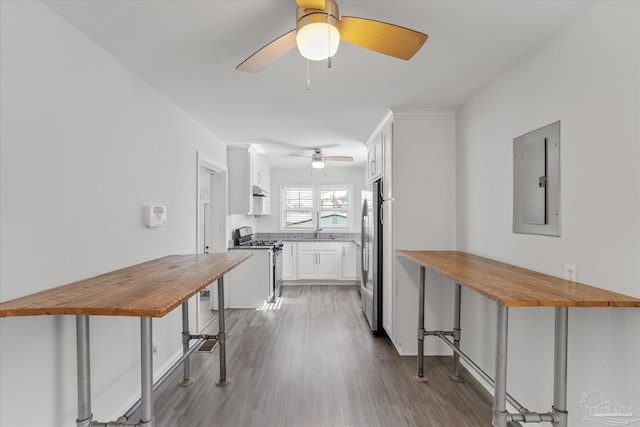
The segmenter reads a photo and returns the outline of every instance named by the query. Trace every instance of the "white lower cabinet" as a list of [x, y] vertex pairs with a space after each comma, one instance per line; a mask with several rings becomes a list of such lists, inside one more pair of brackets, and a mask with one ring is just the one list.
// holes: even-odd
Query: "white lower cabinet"
[[342, 243], [341, 246], [341, 253], [342, 257], [341, 268], [341, 279], [346, 280], [357, 280], [357, 249], [355, 243]]
[[295, 242], [284, 242], [283, 247], [283, 280], [295, 280], [297, 276], [296, 271], [297, 248]]
[[338, 265], [337, 249], [308, 250], [302, 249], [298, 249], [298, 279], [317, 280], [338, 279], [339, 270]]
[[339, 272], [340, 268], [338, 254], [338, 250], [322, 250], [318, 252], [317, 280], [322, 280], [339, 279]]
[[297, 254], [297, 279], [308, 280], [337, 280], [339, 277], [340, 269], [338, 253], [338, 243], [332, 242], [299, 242]]
[[260, 249], [234, 249], [243, 253], [250, 253], [252, 256], [232, 270], [225, 274], [224, 280], [226, 299], [229, 308], [259, 308], [269, 299], [270, 293], [270, 283], [269, 276], [271, 273], [271, 262], [268, 250]]
[[298, 250], [297, 264], [298, 270], [297, 279], [315, 279], [317, 276], [318, 252], [314, 250]]
[[356, 244], [352, 242], [315, 242], [285, 242], [283, 249], [283, 280], [357, 280], [357, 251]]

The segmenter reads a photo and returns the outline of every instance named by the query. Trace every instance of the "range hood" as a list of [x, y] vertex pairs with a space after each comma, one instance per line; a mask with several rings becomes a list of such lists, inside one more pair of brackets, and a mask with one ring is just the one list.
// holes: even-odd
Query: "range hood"
[[253, 185], [253, 196], [256, 197], [267, 197], [269, 196], [269, 192], [256, 185]]

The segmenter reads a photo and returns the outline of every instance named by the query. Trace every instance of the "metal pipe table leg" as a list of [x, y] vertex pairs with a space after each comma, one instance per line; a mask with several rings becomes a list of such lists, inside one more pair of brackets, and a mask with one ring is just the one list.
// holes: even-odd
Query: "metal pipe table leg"
[[141, 333], [141, 416], [139, 426], [154, 427], [153, 402], [153, 362], [152, 323], [152, 318], [148, 317], [140, 317]]
[[566, 405], [567, 395], [567, 370], [568, 348], [568, 307], [555, 307], [555, 329], [554, 352], [554, 399], [552, 408], [552, 412], [557, 421], [554, 424], [558, 427], [567, 427], [568, 423], [568, 414]]
[[220, 366], [220, 380], [215, 384], [219, 387], [227, 386], [230, 382], [226, 375], [226, 341], [225, 324], [224, 301], [224, 280], [222, 275], [217, 281], [218, 293], [218, 308], [219, 330], [218, 336], [219, 344]]
[[[461, 327], [461, 285], [457, 283], [455, 284], [454, 305], [454, 315], [453, 338], [453, 342], [455, 347], [460, 351]], [[453, 358], [453, 373], [451, 379], [457, 382], [463, 382], [459, 374], [460, 364], [460, 357], [458, 353], [454, 351]]]
[[78, 410], [77, 427], [87, 427], [92, 422], [91, 403], [90, 363], [90, 346], [89, 317], [86, 315], [76, 315], [77, 361], [77, 384]]
[[424, 322], [425, 300], [425, 267], [420, 265], [419, 293], [418, 304], [418, 324], [417, 337], [418, 341], [417, 360], [417, 380], [425, 380], [424, 377]]
[[508, 413], [506, 409], [507, 363], [508, 316], [508, 307], [500, 304], [498, 305], [497, 328], [496, 361], [495, 385], [492, 424], [495, 427], [507, 427], [508, 419]]
[[[190, 343], [189, 318], [188, 302], [189, 301], [185, 301], [182, 305], [182, 337], [183, 355], [189, 353]], [[183, 377], [179, 384], [181, 386], [185, 387], [190, 385], [194, 382], [192, 377], [190, 377], [190, 362], [188, 357], [183, 360]]]

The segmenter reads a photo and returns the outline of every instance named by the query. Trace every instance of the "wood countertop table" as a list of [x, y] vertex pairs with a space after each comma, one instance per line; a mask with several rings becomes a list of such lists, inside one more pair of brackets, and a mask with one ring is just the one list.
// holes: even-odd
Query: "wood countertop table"
[[[224, 275], [251, 256], [249, 252], [235, 251], [230, 253], [185, 255], [172, 255], [47, 290], [9, 301], [0, 303], [0, 317], [47, 315], [76, 315], [78, 387], [78, 410], [77, 427], [86, 427], [110, 424], [94, 422], [91, 410], [91, 398], [89, 348], [89, 315], [140, 317], [141, 345], [141, 399], [124, 415], [117, 420], [118, 425], [125, 425], [133, 414], [140, 410], [140, 421], [137, 426], [153, 427], [153, 389], [163, 383], [180, 364], [185, 369], [181, 385], [187, 386], [192, 383], [189, 373], [189, 355], [206, 340], [217, 339], [220, 356], [220, 379], [216, 385], [227, 386], [225, 345], [226, 341], [224, 321]], [[183, 356], [153, 385], [152, 318], [163, 317], [178, 306], [182, 306], [182, 334]], [[189, 331], [188, 299], [217, 280], [219, 308], [218, 314], [219, 330], [217, 335], [192, 335]], [[190, 340], [197, 340], [194, 346], [189, 346]]]
[[462, 252], [452, 251], [422, 251], [398, 250], [399, 254], [408, 258], [504, 306], [541, 306], [564, 307], [640, 307], [640, 299], [632, 297], [584, 284], [567, 280], [489, 259]]
[[40, 292], [10, 301], [0, 303], [0, 317], [39, 315], [91, 315], [153, 317], [162, 317], [177, 307], [249, 257], [249, 255], [238, 252], [225, 254], [171, 255]]
[[[568, 415], [566, 409], [568, 330], [568, 307], [593, 307], [640, 308], [640, 299], [584, 284], [567, 280], [463, 252], [453, 251], [434, 251], [398, 250], [397, 254], [416, 262], [420, 267], [420, 276], [418, 306], [418, 380], [424, 380], [424, 336], [438, 336], [454, 351], [453, 380], [459, 380], [459, 359], [461, 358], [484, 379], [495, 387], [492, 425], [496, 427], [515, 427], [530, 422], [547, 422], [559, 427], [567, 427]], [[509, 307], [537, 307], [555, 307], [554, 372], [554, 387], [552, 411], [545, 413], [530, 412], [506, 392], [507, 348]], [[497, 303], [497, 332], [495, 380], [489, 376], [460, 349], [461, 290], [463, 286]], [[449, 331], [426, 331], [424, 326], [425, 290], [426, 268], [454, 281], [455, 287], [453, 329]], [[507, 400], [517, 409], [518, 413], [509, 413], [506, 409]]]

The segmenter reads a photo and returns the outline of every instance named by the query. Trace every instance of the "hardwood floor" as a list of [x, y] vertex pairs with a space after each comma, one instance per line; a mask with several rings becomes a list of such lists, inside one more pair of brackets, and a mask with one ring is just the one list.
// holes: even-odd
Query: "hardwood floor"
[[[212, 354], [195, 352], [191, 358], [191, 373], [195, 380], [194, 384], [185, 388], [176, 386], [183, 370], [178, 370], [159, 392], [155, 400], [156, 427], [208, 426], [313, 427], [336, 426], [385, 426], [478, 427], [491, 425], [491, 397], [467, 372], [463, 372], [464, 384], [449, 381], [451, 357], [429, 357], [425, 364], [430, 383], [415, 382], [415, 357], [399, 357], [388, 338], [372, 337], [360, 308], [357, 286], [285, 286], [279, 310], [227, 310], [227, 371], [232, 383], [224, 388], [215, 387], [219, 363], [217, 349]], [[209, 327], [217, 330], [217, 320]]]

